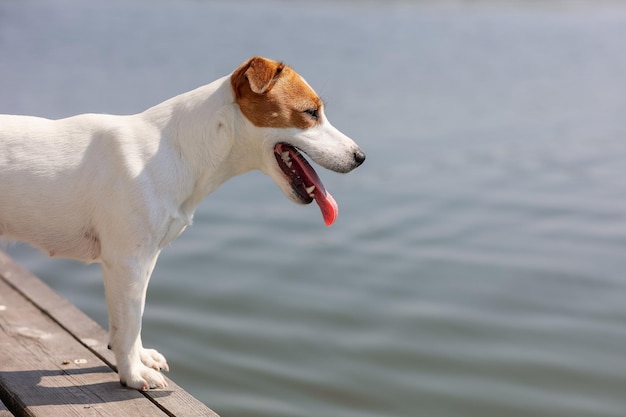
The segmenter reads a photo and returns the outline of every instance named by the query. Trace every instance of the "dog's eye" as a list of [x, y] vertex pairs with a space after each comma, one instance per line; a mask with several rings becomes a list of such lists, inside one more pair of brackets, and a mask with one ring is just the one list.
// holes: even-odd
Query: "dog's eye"
[[319, 116], [318, 111], [319, 110], [315, 108], [311, 108], [304, 111], [304, 112], [316, 120], [317, 120]]

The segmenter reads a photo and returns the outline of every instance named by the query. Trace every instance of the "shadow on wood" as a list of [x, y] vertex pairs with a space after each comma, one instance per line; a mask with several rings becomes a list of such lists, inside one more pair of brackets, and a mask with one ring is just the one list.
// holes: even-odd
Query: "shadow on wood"
[[[118, 381], [110, 376], [111, 370], [105, 366], [71, 369], [66, 371], [52, 370], [43, 370], [0, 372], [0, 384], [7, 391], [20, 394], [18, 398], [14, 395], [9, 398], [9, 402], [18, 404], [22, 408], [34, 406], [72, 405], [90, 405], [102, 403], [122, 402], [145, 398], [142, 394], [136, 391], [122, 387]], [[155, 395], [160, 396], [172, 395], [167, 391], [160, 391]]]

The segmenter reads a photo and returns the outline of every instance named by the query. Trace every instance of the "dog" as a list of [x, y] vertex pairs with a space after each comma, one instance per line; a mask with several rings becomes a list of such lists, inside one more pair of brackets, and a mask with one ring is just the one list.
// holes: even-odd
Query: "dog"
[[303, 154], [326, 169], [345, 174], [363, 163], [366, 155], [355, 142], [331, 125], [324, 113], [324, 103], [300, 75], [283, 63], [257, 56], [246, 61], [230, 74], [211, 83], [165, 101], [136, 115], [84, 114], [57, 120], [17, 115], [0, 115], [0, 238], [25, 242], [53, 256], [101, 264], [109, 319], [109, 347], [115, 354], [120, 381], [125, 386], [141, 390], [164, 388], [167, 384], [160, 370], [169, 370], [166, 359], [156, 350], [143, 347], [140, 332], [148, 282], [161, 250], [180, 235], [192, 221], [194, 211], [200, 201], [231, 177], [253, 170], [260, 170], [270, 176], [290, 200], [304, 205], [316, 201], [328, 226], [335, 221], [339, 208]]

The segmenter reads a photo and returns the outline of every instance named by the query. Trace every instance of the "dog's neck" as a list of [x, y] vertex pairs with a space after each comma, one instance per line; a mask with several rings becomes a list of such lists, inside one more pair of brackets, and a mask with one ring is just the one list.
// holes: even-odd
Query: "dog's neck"
[[187, 171], [186, 175], [192, 176], [193, 189], [182, 191], [187, 195], [185, 203], [191, 211], [205, 197], [230, 178], [258, 168], [260, 163], [258, 159], [259, 152], [255, 152], [251, 149], [258, 141], [239, 142], [246, 140], [250, 135], [241, 131], [247, 128], [247, 121], [237, 108], [228, 75], [209, 84], [172, 98], [145, 111], [141, 116], [156, 127], [162, 132], [161, 145], [173, 147], [181, 158], [181, 169]]

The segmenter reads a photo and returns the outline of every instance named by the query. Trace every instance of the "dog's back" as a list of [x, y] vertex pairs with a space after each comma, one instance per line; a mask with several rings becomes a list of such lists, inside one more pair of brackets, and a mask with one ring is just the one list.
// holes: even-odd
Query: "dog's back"
[[[86, 114], [58, 120], [27, 116], [0, 115], [0, 236], [6, 239], [24, 241], [47, 252], [52, 256], [56, 255], [89, 262], [97, 260], [100, 254], [100, 243], [93, 226], [93, 217], [103, 209], [102, 202], [114, 200], [114, 184], [110, 184], [110, 179], [120, 175], [120, 159], [126, 157], [119, 147], [107, 146], [106, 141], [115, 141], [118, 135], [115, 131], [120, 116]], [[111, 199], [102, 198], [102, 194], [109, 194]], [[117, 155], [111, 153], [111, 149], [120, 151]], [[96, 194], [101, 197], [92, 198]]]

